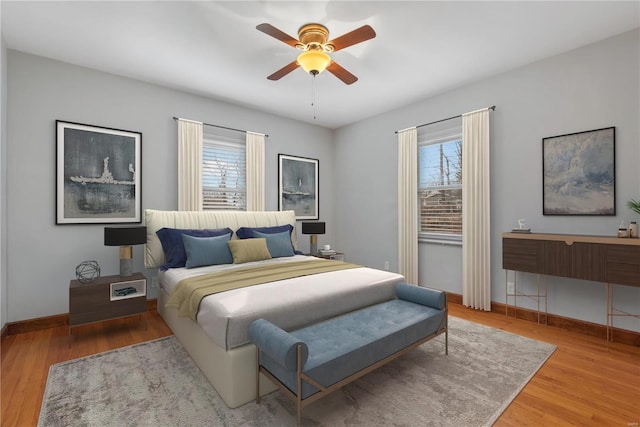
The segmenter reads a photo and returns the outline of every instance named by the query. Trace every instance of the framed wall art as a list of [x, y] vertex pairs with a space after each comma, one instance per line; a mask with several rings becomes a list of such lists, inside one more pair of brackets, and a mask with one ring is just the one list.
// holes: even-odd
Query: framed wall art
[[279, 166], [278, 171], [279, 187], [279, 210], [294, 210], [298, 220], [315, 220], [319, 219], [319, 161], [315, 159], [279, 154], [278, 156]]
[[543, 151], [543, 215], [582, 215], [605, 216], [615, 215], [615, 127], [600, 129], [545, 138], [542, 139]]
[[56, 166], [56, 224], [137, 223], [141, 222], [141, 133], [62, 121], [57, 120], [56, 127], [57, 161]]

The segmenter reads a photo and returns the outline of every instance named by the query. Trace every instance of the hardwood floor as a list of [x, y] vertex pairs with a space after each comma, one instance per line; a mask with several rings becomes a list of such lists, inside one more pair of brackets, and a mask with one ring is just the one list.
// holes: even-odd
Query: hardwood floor
[[455, 304], [450, 304], [450, 315], [556, 345], [557, 349], [497, 421], [494, 426], [639, 426], [640, 419], [640, 347], [617, 343], [607, 344], [605, 340], [525, 320], [511, 318], [501, 314], [477, 311]]
[[[617, 343], [607, 344], [604, 340], [524, 320], [509, 318], [500, 314], [475, 311], [456, 304], [450, 304], [450, 315], [458, 317], [553, 344], [559, 347], [497, 421], [494, 426], [639, 426], [640, 420], [640, 348]], [[116, 320], [74, 328], [71, 341], [66, 326], [7, 336], [1, 342], [0, 398], [1, 402], [0, 420], [2, 426], [36, 426], [49, 368], [51, 364], [170, 335], [170, 331], [154, 309], [142, 316], [144, 323], [137, 317]]]
[[2, 426], [28, 427], [36, 425], [50, 365], [64, 361], [171, 335], [170, 330], [154, 309], [142, 315], [87, 325], [73, 328], [71, 338], [67, 325], [58, 327], [8, 336], [2, 340], [1, 347], [0, 391], [1, 409], [0, 418]]

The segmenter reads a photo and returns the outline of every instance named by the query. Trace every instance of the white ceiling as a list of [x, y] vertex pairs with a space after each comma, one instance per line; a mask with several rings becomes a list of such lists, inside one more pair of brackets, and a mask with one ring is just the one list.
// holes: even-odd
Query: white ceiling
[[[234, 103], [331, 128], [336, 128], [484, 78], [624, 32], [640, 27], [640, 2], [581, 1], [559, 2], [433, 2], [363, 1], [349, 2], [327, 1], [301, 2], [280, 1], [226, 2], [152, 1], [20, 2], [3, 0], [0, 4], [2, 33], [8, 48], [154, 83]], [[297, 50], [256, 30], [256, 25], [268, 22], [297, 39], [297, 29], [305, 23], [318, 22], [328, 26], [331, 40], [364, 24], [370, 24], [378, 34], [376, 38], [331, 54], [336, 61], [360, 79], [349, 87], [326, 71], [315, 79], [316, 120], [311, 105], [312, 77], [299, 69], [275, 82], [267, 80], [267, 76], [295, 59]]]

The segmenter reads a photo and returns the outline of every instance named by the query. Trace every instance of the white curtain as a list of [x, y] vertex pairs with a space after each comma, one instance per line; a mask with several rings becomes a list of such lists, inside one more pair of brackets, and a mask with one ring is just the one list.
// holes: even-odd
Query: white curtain
[[265, 211], [265, 185], [264, 181], [265, 171], [265, 135], [246, 131], [246, 159], [247, 199], [247, 211]]
[[413, 127], [398, 132], [398, 230], [399, 236], [398, 240], [399, 252], [399, 273], [403, 275], [408, 283], [418, 285], [418, 211], [417, 200], [418, 196], [417, 189], [418, 182], [417, 171], [418, 167], [417, 148], [417, 129]]
[[489, 109], [485, 109], [463, 114], [462, 119], [463, 136], [462, 171], [463, 215], [463, 305], [473, 308], [487, 311], [491, 311], [490, 238], [490, 162], [489, 149], [490, 143], [489, 120]]
[[178, 119], [178, 210], [183, 211], [189, 211], [202, 210], [203, 205], [202, 184], [203, 128], [202, 122], [183, 119]]

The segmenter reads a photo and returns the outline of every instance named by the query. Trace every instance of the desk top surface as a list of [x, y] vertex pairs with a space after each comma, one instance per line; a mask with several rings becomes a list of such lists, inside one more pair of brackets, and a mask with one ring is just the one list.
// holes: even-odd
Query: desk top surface
[[600, 236], [586, 235], [564, 234], [542, 233], [530, 233], [506, 232], [502, 234], [502, 238], [520, 239], [529, 240], [539, 240], [562, 241], [570, 245], [576, 242], [610, 244], [640, 246], [640, 238], [620, 238], [613, 236]]

